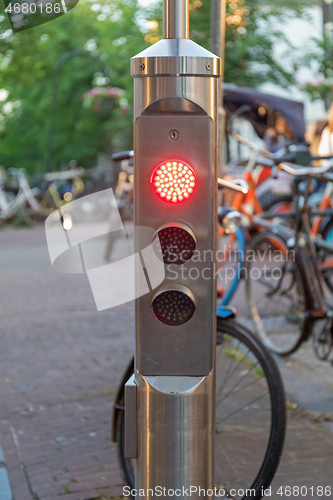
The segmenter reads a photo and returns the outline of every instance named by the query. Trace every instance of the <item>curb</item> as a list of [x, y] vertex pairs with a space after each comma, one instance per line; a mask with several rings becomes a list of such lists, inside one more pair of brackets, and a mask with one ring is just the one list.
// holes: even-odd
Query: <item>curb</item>
[[1, 500], [13, 500], [12, 494], [9, 482], [7, 471], [5, 467], [4, 456], [0, 445], [0, 496]]

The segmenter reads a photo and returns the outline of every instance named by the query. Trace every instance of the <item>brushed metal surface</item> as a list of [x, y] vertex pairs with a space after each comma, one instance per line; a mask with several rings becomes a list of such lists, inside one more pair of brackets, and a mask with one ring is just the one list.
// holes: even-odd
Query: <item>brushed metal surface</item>
[[[164, 0], [164, 39], [132, 58], [131, 71], [134, 78], [135, 210], [135, 225], [151, 227], [151, 233], [144, 242], [139, 231], [135, 238], [136, 249], [146, 248], [160, 226], [174, 221], [187, 226], [194, 232], [199, 252], [216, 250], [217, 176], [217, 134], [218, 78], [221, 73], [220, 59], [188, 39], [188, 13], [183, 10], [188, 8], [188, 0]], [[186, 324], [174, 327], [162, 323], [155, 316], [150, 302], [159, 288], [136, 300], [136, 335], [135, 378], [137, 389], [137, 451], [135, 487], [146, 491], [145, 498], [154, 498], [154, 494], [146, 490], [156, 488], [179, 489], [196, 486], [208, 490], [214, 486], [213, 468], [215, 394], [215, 370], [216, 296], [214, 275], [211, 280], [179, 279], [172, 277], [175, 264], [166, 266], [166, 277], [160, 287], [185, 284], [195, 298], [197, 306], [193, 316]], [[175, 160], [188, 162], [194, 169], [198, 181], [194, 194], [180, 207], [154, 202], [150, 178], [157, 165], [172, 156]], [[193, 263], [191, 259], [179, 267], [190, 269]], [[170, 132], [177, 130], [177, 140], [170, 140]], [[209, 264], [209, 272], [215, 268], [214, 256]], [[196, 265], [201, 272], [206, 263], [202, 262]]]
[[[146, 114], [138, 118], [135, 125], [135, 177], [140, 179], [135, 188], [135, 225], [151, 227], [151, 237], [161, 225], [175, 220], [187, 226], [194, 232], [197, 242], [195, 255], [182, 265], [170, 264], [165, 266], [165, 278], [160, 287], [167, 285], [185, 284], [195, 297], [196, 309], [191, 319], [183, 325], [173, 326], [161, 323], [155, 316], [150, 304], [158, 289], [136, 299], [136, 366], [141, 375], [158, 375], [201, 376], [208, 375], [212, 369], [215, 341], [215, 315], [216, 293], [214, 272], [215, 267], [216, 215], [216, 200], [217, 182], [215, 166], [216, 157], [215, 124], [209, 116], [170, 113], [161, 116]], [[193, 168], [197, 181], [195, 190], [189, 199], [180, 204], [170, 204], [158, 198], [150, 181], [157, 164], [172, 158], [186, 162]], [[148, 234], [139, 232], [135, 234], [135, 252], [145, 247], [151, 242], [146, 240]], [[169, 139], [169, 131], [176, 128], [179, 132], [179, 138], [176, 142]], [[142, 290], [144, 275], [137, 274], [137, 288]]]
[[[207, 490], [213, 486], [213, 445], [215, 409], [215, 404], [208, 394], [214, 394], [214, 376], [212, 372], [208, 377], [143, 377], [137, 374], [138, 394], [138, 458], [136, 462], [136, 489], [153, 489], [157, 486], [175, 489], [181, 489], [196, 486]], [[206, 498], [203, 494], [200, 498]]]
[[131, 63], [131, 72], [133, 77], [153, 76], [205, 76], [207, 77], [220, 76], [221, 70], [221, 66], [220, 59], [210, 52], [189, 39], [164, 39], [151, 46], [132, 58]]
[[189, 0], [165, 0], [163, 4], [163, 38], [168, 39], [185, 39], [189, 38]]
[[125, 437], [125, 457], [133, 458], [137, 458], [137, 387], [135, 381], [135, 377], [133, 374], [130, 379], [126, 382], [125, 387], [125, 430], [126, 428]]

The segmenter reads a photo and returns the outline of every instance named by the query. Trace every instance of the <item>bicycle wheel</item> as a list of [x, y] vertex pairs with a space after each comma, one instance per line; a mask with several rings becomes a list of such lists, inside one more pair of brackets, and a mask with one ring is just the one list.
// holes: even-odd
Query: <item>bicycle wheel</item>
[[333, 222], [331, 219], [328, 224], [324, 228], [322, 232], [322, 236], [324, 240], [332, 246], [332, 252], [327, 251], [319, 250], [319, 264], [322, 275], [327, 286], [333, 294]]
[[21, 216], [23, 221], [29, 226], [33, 226], [40, 223], [45, 222], [46, 218], [56, 209], [55, 205], [53, 201], [47, 192], [44, 194], [39, 194], [34, 196], [35, 203], [33, 205], [26, 199], [21, 207]]
[[289, 250], [282, 238], [273, 233], [266, 232], [258, 235], [254, 238], [248, 250], [246, 266], [246, 287], [248, 301], [254, 323], [259, 337], [268, 348], [275, 353], [282, 355], [288, 355], [296, 351], [305, 338], [304, 324], [305, 320], [305, 299], [301, 276], [294, 257], [294, 252]]
[[329, 357], [333, 347], [333, 336], [332, 329], [333, 327], [331, 319], [325, 319], [316, 323], [312, 333], [312, 344], [314, 352], [317, 358], [322, 361], [326, 361]]
[[[215, 464], [215, 483], [217, 488], [227, 491], [226, 498], [237, 500], [262, 499], [262, 488], [268, 487], [276, 471], [282, 451], [285, 433], [285, 404], [283, 387], [276, 364], [269, 353], [260, 342], [249, 330], [233, 321], [217, 318], [216, 392]], [[119, 405], [117, 432], [118, 453], [123, 477], [127, 485], [134, 488], [134, 460], [125, 458], [124, 453], [124, 407]]]
[[282, 194], [278, 194], [274, 193], [271, 189], [268, 189], [261, 193], [258, 197], [261, 208], [265, 211], [266, 211], [270, 210], [273, 206], [281, 203], [290, 204], [293, 198], [293, 195], [288, 193]]
[[235, 233], [226, 234], [221, 227], [220, 237], [218, 243], [217, 259], [218, 267], [217, 281], [218, 291], [218, 295], [222, 299], [218, 301], [220, 305], [227, 305], [234, 294], [241, 278], [241, 272], [244, 260], [245, 252], [245, 240], [244, 231], [240, 228], [237, 229]]

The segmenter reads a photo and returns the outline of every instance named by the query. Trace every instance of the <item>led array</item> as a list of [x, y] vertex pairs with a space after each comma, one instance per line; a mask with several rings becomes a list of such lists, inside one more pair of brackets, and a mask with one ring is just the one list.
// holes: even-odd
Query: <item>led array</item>
[[156, 317], [162, 322], [171, 326], [177, 326], [185, 324], [193, 316], [195, 309], [195, 304], [191, 298], [183, 292], [175, 290], [167, 290], [156, 297], [153, 302], [153, 309]]
[[153, 173], [152, 180], [153, 185], [156, 192], [162, 199], [168, 202], [173, 203], [183, 202], [191, 196], [196, 186], [196, 178], [192, 169], [187, 165], [181, 162], [173, 161], [160, 164]]

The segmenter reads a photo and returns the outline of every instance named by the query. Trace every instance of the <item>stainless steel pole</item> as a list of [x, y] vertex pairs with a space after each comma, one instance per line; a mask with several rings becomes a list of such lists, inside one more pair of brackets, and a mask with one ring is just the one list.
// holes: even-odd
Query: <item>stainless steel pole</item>
[[[212, 50], [221, 58], [221, 74], [224, 75], [225, 49], [225, 26], [226, 4], [226, 0], [215, 0], [211, 23], [212, 41]], [[219, 176], [223, 176], [223, 164], [225, 159], [224, 150], [226, 119], [226, 115], [223, 106], [223, 78], [221, 78], [219, 85], [219, 95], [218, 99], [219, 103], [219, 122], [218, 145], [218, 172]]]
[[[136, 300], [136, 338], [135, 373], [127, 388], [125, 411], [125, 432], [128, 438], [125, 452], [128, 457], [136, 458], [136, 489], [147, 498], [194, 498], [211, 499], [214, 482], [213, 471], [215, 416], [215, 374], [216, 294], [214, 274], [215, 265], [214, 258], [216, 248], [218, 80], [221, 70], [219, 58], [188, 39], [189, 33], [188, 19], [189, 0], [164, 0], [164, 39], [132, 58], [132, 75], [134, 79], [134, 98], [135, 226], [151, 226], [151, 238], [166, 226], [176, 232], [188, 228], [187, 235], [193, 234], [196, 250], [202, 255], [211, 250], [212, 260], [193, 263], [190, 259], [181, 266], [186, 269], [198, 271], [201, 278], [184, 280], [170, 275], [177, 268], [175, 264], [165, 265], [165, 277], [162, 286]], [[174, 207], [154, 197], [150, 182], [153, 169], [162, 161], [167, 161], [168, 156], [191, 164], [197, 176], [196, 202], [186, 202], [181, 206]], [[172, 300], [181, 297], [193, 305], [193, 319], [180, 319], [177, 326], [166, 325], [154, 316], [153, 301], [164, 293]], [[152, 241], [138, 233], [135, 239], [136, 253], [145, 248]], [[141, 289], [148, 272], [137, 276], [137, 287]], [[135, 422], [131, 409], [137, 408]], [[160, 307], [168, 307], [168, 298]], [[208, 271], [212, 279], [204, 278]]]
[[163, 38], [168, 39], [189, 39], [189, 0], [164, 0], [163, 9]]

